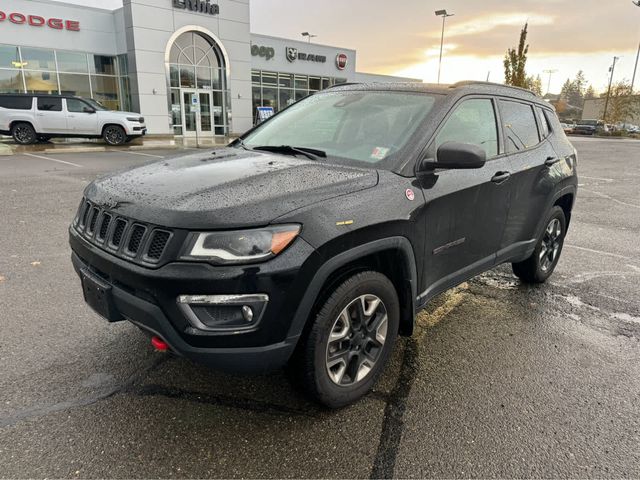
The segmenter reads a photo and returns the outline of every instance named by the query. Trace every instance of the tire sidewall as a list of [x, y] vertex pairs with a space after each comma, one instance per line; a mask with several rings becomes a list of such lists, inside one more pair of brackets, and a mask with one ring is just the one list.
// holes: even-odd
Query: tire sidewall
[[[396, 339], [399, 325], [399, 301], [393, 284], [383, 275], [371, 271], [360, 275], [362, 280], [342, 290], [349, 282], [338, 287], [334, 293], [339, 292], [339, 299], [334, 294], [329, 298], [316, 318], [316, 322], [311, 333], [310, 344], [313, 350], [313, 362], [315, 386], [321, 400], [325, 405], [336, 408], [350, 404], [368, 392], [373, 386], [386, 365]], [[388, 333], [380, 357], [367, 377], [358, 384], [345, 387], [337, 385], [331, 380], [326, 369], [326, 354], [329, 336], [335, 322], [342, 310], [355, 299], [366, 294], [373, 294], [382, 300], [387, 311], [388, 319]]]
[[[561, 207], [555, 206], [552, 210], [544, 225], [540, 239], [533, 254], [535, 261], [536, 270], [535, 273], [536, 278], [540, 281], [544, 281], [552, 275], [559, 262], [562, 252], [567, 231], [566, 224], [566, 218], [564, 212]], [[558, 254], [554, 262], [547, 271], [543, 271], [540, 263], [539, 256], [546, 230], [549, 225], [554, 219], [558, 219], [560, 222], [562, 231], [559, 243], [560, 243]]]

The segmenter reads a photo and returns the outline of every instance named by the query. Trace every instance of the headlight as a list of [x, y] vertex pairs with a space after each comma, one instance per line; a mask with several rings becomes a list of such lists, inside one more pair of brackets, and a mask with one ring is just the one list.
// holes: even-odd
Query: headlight
[[282, 225], [261, 229], [225, 232], [193, 233], [186, 248], [187, 253], [182, 259], [199, 260], [207, 260], [220, 264], [242, 264], [259, 262], [267, 260], [277, 255], [290, 245], [299, 234], [301, 229], [299, 225]]
[[127, 117], [127, 121], [141, 123], [140, 121], [140, 117]]

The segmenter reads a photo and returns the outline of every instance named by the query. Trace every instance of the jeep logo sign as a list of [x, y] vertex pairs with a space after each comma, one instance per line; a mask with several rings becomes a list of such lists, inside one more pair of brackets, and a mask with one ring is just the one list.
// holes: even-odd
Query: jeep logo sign
[[251, 52], [252, 56], [256, 57], [257, 56], [265, 58], [267, 61], [275, 57], [275, 49], [271, 47], [260, 46], [256, 45], [251, 45]]
[[173, 0], [173, 7], [177, 9], [189, 10], [193, 12], [206, 14], [213, 15], [219, 15], [219, 5], [211, 3], [211, 0]]
[[336, 60], [336, 66], [340, 71], [344, 70], [347, 66], [348, 62], [348, 58], [346, 54], [342, 53], [337, 55]]

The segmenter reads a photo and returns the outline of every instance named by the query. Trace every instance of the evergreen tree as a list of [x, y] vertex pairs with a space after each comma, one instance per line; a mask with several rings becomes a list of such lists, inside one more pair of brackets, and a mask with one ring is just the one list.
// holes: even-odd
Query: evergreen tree
[[529, 46], [526, 42], [528, 31], [528, 23], [524, 27], [521, 31], [519, 44], [517, 50], [509, 48], [504, 60], [505, 74], [505, 84], [524, 88], [528, 88], [526, 72], [526, 65]]

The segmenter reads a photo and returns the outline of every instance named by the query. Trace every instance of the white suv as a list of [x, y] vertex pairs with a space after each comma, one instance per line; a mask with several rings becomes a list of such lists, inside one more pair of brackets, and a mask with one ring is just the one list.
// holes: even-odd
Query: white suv
[[53, 137], [69, 137], [102, 138], [110, 145], [122, 145], [137, 137], [145, 135], [147, 131], [144, 118], [137, 113], [110, 111], [94, 100], [77, 97], [52, 95], [2, 94], [0, 98], [0, 134], [11, 135], [17, 143], [24, 145], [46, 140]]

